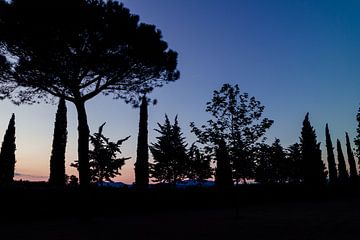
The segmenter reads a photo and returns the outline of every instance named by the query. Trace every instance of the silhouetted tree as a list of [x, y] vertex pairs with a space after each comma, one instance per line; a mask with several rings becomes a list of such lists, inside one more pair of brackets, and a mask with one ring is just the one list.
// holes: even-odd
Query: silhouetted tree
[[338, 138], [337, 141], [337, 145], [338, 163], [339, 181], [339, 182], [343, 183], [347, 182], [348, 178], [348, 173], [346, 167], [344, 156], [342, 150], [341, 144]]
[[233, 185], [232, 175], [232, 171], [230, 161], [229, 151], [228, 150], [225, 141], [222, 139], [220, 139], [217, 144], [217, 148], [215, 150], [216, 167], [215, 172], [215, 185], [220, 188], [222, 189], [231, 188]]
[[290, 171], [290, 175], [289, 182], [296, 183], [304, 182], [303, 181], [303, 173], [302, 168], [303, 170], [302, 152], [302, 148], [300, 144], [296, 143], [291, 145], [287, 148], [286, 155], [286, 157], [288, 160], [290, 167], [291, 165]]
[[15, 141], [15, 116], [13, 113], [12, 116], [9, 122], [8, 127], [4, 136], [0, 154], [0, 184], [7, 184], [13, 182], [15, 167], [16, 160], [15, 157], [16, 146]]
[[175, 184], [183, 179], [187, 174], [187, 163], [188, 159], [186, 147], [185, 139], [178, 124], [177, 116], [175, 117], [175, 121], [173, 125], [170, 122], [167, 115], [165, 115], [165, 122], [162, 126], [159, 122], [158, 125], [158, 129], [154, 129], [161, 135], [157, 137], [157, 142], [152, 144], [149, 148], [153, 156], [154, 162], [151, 166], [151, 177], [155, 179], [156, 182], [168, 183]]
[[[356, 155], [358, 158], [358, 160], [359, 162], [360, 160], [360, 109], [359, 107], [356, 117], [356, 118], [358, 125], [356, 130], [357, 134], [356, 139], [355, 137], [354, 142], [356, 146]], [[360, 162], [359, 163], [360, 166]]]
[[353, 181], [357, 180], [357, 176], [358, 177], [356, 164], [353, 152], [349, 138], [347, 131], [346, 133], [346, 141], [347, 153], [348, 161], [350, 169], [350, 179]]
[[58, 105], [55, 122], [53, 139], [52, 148], [52, 152], [50, 160], [50, 172], [49, 183], [55, 186], [65, 186], [65, 154], [67, 139], [67, 110], [65, 100], [61, 98]]
[[214, 91], [212, 100], [206, 104], [206, 112], [211, 113], [212, 117], [207, 123], [199, 128], [193, 123], [190, 124], [192, 130], [198, 138], [198, 140], [201, 144], [205, 144], [209, 152], [212, 152], [213, 156], [217, 155], [215, 150], [223, 149], [219, 145], [219, 143], [226, 148], [227, 154], [232, 164], [233, 172], [233, 179], [238, 183], [241, 179], [245, 181], [250, 178], [254, 177], [255, 164], [253, 155], [256, 143], [263, 137], [267, 129], [272, 125], [273, 121], [266, 118], [261, 118], [264, 108], [259, 101], [245, 93], [241, 94], [238, 85], [231, 86], [230, 84], [224, 84], [219, 91]]
[[202, 152], [200, 150], [195, 144], [192, 144], [188, 152], [188, 161], [189, 159], [187, 166], [188, 170], [187, 176], [190, 180], [194, 180], [200, 183], [207, 179], [212, 177], [211, 159], [210, 156], [206, 155]]
[[[107, 181], [112, 182], [112, 178], [121, 175], [120, 171], [126, 160], [130, 159], [130, 157], [126, 158], [118, 158], [118, 154], [121, 154], [120, 145], [131, 137], [129, 136], [116, 142], [112, 142], [102, 134], [105, 123], [99, 127], [98, 132], [90, 136], [90, 141], [93, 146], [93, 149], [89, 151], [90, 167], [90, 171], [91, 181], [94, 183], [98, 183], [103, 184], [104, 180]], [[76, 162], [70, 165], [79, 169], [79, 162], [75, 161]]]
[[291, 173], [291, 167], [292, 169], [291, 163], [287, 157], [285, 152], [283, 148], [280, 143], [280, 139], [275, 139], [274, 143], [270, 146], [266, 144], [262, 143], [260, 144], [259, 151], [258, 162], [256, 170], [256, 181], [263, 183], [285, 183], [289, 181]]
[[333, 149], [334, 149], [332, 143], [328, 126], [328, 124], [326, 124], [325, 132], [326, 136], [326, 142], [327, 154], [327, 158], [329, 174], [329, 182], [333, 184], [336, 183], [337, 179], [337, 172], [334, 154]]
[[303, 125], [301, 135], [302, 156], [303, 166], [302, 173], [304, 177], [304, 183], [308, 185], [313, 185], [315, 186], [324, 184], [326, 180], [326, 176], [325, 167], [323, 162], [321, 156], [320, 144], [317, 143], [315, 131], [311, 125], [309, 119], [309, 113], [307, 113], [303, 122]]
[[76, 107], [78, 122], [78, 152], [80, 185], [85, 186], [90, 183], [88, 149], [89, 151], [89, 130], [85, 102], [102, 93], [106, 95], [112, 94], [116, 99], [120, 98], [125, 99], [127, 103], [134, 103], [138, 93], [144, 93], [152, 91], [154, 87], [160, 87], [165, 83], [179, 79], [179, 73], [176, 69], [177, 63], [177, 53], [169, 49], [167, 43], [162, 40], [161, 32], [153, 25], [139, 23], [139, 17], [130, 13], [128, 9], [116, 1], [94, 0], [63, 0], [59, 1], [25, 0], [8, 1], [2, 1], [0, 5], [0, 50], [1, 62], [0, 81], [1, 85], [0, 92], [0, 98], [11, 98], [14, 103], [32, 103], [53, 97], [59, 97], [73, 103]]
[[142, 189], [147, 188], [149, 183], [149, 173], [148, 150], [148, 112], [147, 108], [148, 104], [146, 96], [144, 95], [141, 102], [140, 109], [139, 128], [137, 148], [137, 157], [135, 165], [135, 183], [137, 188]]

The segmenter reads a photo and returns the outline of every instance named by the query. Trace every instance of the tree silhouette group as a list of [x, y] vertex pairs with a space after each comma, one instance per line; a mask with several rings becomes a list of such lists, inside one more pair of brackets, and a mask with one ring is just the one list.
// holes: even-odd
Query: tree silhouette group
[[[265, 107], [256, 98], [241, 92], [238, 85], [225, 84], [213, 93], [212, 99], [206, 103], [205, 112], [210, 115], [209, 120], [201, 126], [190, 122], [191, 132], [196, 136], [196, 142], [188, 144], [176, 116], [173, 124], [166, 114], [164, 123], [158, 123], [156, 142], [148, 144], [148, 94], [156, 88], [180, 78], [177, 68], [177, 55], [162, 38], [161, 31], [154, 26], [139, 22], [139, 18], [117, 1], [90, 0], [61, 0], [53, 1], [29, 0], [0, 1], [0, 99], [9, 99], [16, 104], [60, 101], [55, 120], [50, 166], [49, 185], [63, 188], [70, 179], [70, 185], [76, 185], [78, 180], [75, 176], [68, 177], [65, 172], [65, 156], [67, 140], [67, 115], [66, 102], [72, 102], [77, 110], [78, 130], [78, 158], [72, 166], [78, 168], [80, 185], [87, 188], [93, 183], [110, 181], [117, 176], [128, 158], [120, 157], [120, 147], [127, 138], [113, 142], [103, 135], [104, 123], [95, 134], [90, 135], [85, 103], [100, 94], [110, 95], [140, 108], [139, 125], [135, 171], [135, 185], [137, 189], [147, 189], [151, 180], [156, 183], [162, 183], [174, 186], [183, 180], [191, 180], [200, 184], [214, 178], [216, 187], [226, 189], [241, 183], [255, 182], [263, 184], [303, 184], [307, 186], [358, 183], [358, 170], [349, 135], [345, 133], [346, 142], [347, 164], [339, 138], [336, 143], [337, 155], [336, 160], [328, 123], [325, 127], [327, 167], [322, 159], [321, 147], [307, 112], [301, 131], [300, 142], [284, 148], [278, 138], [272, 143], [267, 143], [265, 135], [274, 121], [263, 116]], [[0, 184], [7, 184], [13, 182], [15, 171], [15, 118], [13, 114], [4, 137], [0, 154]], [[356, 158], [360, 158], [360, 111], [359, 107], [357, 134], [354, 141]]]

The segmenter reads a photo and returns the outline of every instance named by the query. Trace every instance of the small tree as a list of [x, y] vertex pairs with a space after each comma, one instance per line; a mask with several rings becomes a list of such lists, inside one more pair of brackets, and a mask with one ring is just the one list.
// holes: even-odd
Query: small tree
[[155, 179], [156, 182], [169, 183], [175, 185], [179, 181], [185, 178], [187, 174], [187, 164], [188, 160], [185, 139], [178, 124], [177, 115], [175, 118], [175, 123], [172, 125], [169, 120], [167, 115], [165, 115], [165, 122], [162, 126], [159, 122], [158, 125], [159, 129], [154, 129], [161, 135], [157, 137], [157, 142], [152, 144], [149, 148], [153, 156], [154, 162], [151, 166], [151, 177]]
[[211, 158], [210, 156], [206, 155], [194, 144], [192, 144], [188, 152], [188, 157], [189, 159], [187, 169], [188, 167], [188, 170], [187, 177], [192, 180], [194, 180], [200, 183], [206, 180], [207, 179], [212, 177]]
[[221, 189], [225, 189], [233, 187], [232, 172], [229, 153], [228, 149], [224, 140], [220, 139], [215, 150], [216, 167], [215, 176], [215, 185]]
[[66, 106], [65, 99], [61, 98], [59, 102], [57, 111], [56, 115], [54, 131], [52, 148], [52, 152], [50, 160], [50, 172], [49, 183], [55, 186], [65, 186], [65, 155], [67, 139], [67, 110]]
[[332, 184], [336, 183], [337, 179], [337, 172], [334, 154], [333, 149], [334, 149], [332, 143], [328, 126], [328, 124], [326, 124], [325, 132], [326, 136], [326, 140], [327, 156], [328, 165], [329, 173], [329, 182]]
[[[93, 183], [98, 183], [103, 184], [104, 180], [107, 181], [112, 182], [112, 178], [116, 177], [117, 175], [121, 175], [120, 171], [126, 160], [130, 159], [130, 157], [126, 158], [118, 158], [117, 154], [121, 154], [120, 145], [131, 137], [129, 136], [116, 142], [112, 142], [102, 134], [105, 123], [99, 127], [98, 132], [90, 136], [90, 141], [93, 146], [93, 149], [89, 151], [90, 167], [91, 179]], [[76, 160], [71, 166], [78, 168], [80, 163]]]
[[348, 161], [350, 169], [350, 177], [352, 181], [358, 180], [357, 179], [358, 175], [357, 173], [357, 169], [355, 159], [351, 145], [349, 137], [347, 131], [346, 133], [346, 141], [347, 153]]
[[315, 131], [311, 125], [309, 119], [309, 113], [307, 113], [304, 120], [301, 134], [302, 156], [303, 166], [302, 173], [304, 177], [304, 183], [308, 185], [312, 185], [316, 186], [324, 184], [326, 180], [326, 176], [325, 167], [323, 162], [321, 156], [320, 144], [317, 143]]
[[302, 148], [300, 144], [298, 143], [294, 143], [288, 147], [286, 153], [286, 157], [291, 167], [290, 173], [290, 177], [289, 181], [293, 183], [298, 183], [303, 182], [303, 173], [302, 168], [303, 170], [302, 152]]
[[9, 122], [8, 127], [4, 136], [0, 154], [0, 184], [7, 184], [13, 182], [14, 175], [15, 169], [15, 165], [16, 161], [15, 156], [16, 147], [15, 140], [15, 116], [13, 113], [12, 116]]
[[206, 111], [212, 115], [211, 119], [207, 121], [207, 125], [204, 125], [199, 128], [193, 123], [190, 124], [192, 130], [198, 138], [199, 143], [206, 145], [207, 149], [215, 156], [216, 152], [225, 148], [231, 164], [232, 164], [233, 178], [238, 184], [241, 180], [245, 181], [250, 178], [254, 177], [255, 162], [253, 156], [256, 144], [258, 141], [262, 140], [267, 129], [272, 125], [273, 121], [266, 118], [262, 118], [262, 114], [264, 110], [264, 106], [253, 97], [249, 97], [248, 93], [241, 93], [238, 85], [231, 86], [230, 84], [224, 84], [219, 91], [214, 91], [212, 100], [206, 104]]
[[347, 171], [344, 157], [340, 141], [337, 138], [337, 144], [338, 162], [338, 166], [339, 178], [339, 182], [343, 183], [347, 182], [349, 176]]
[[141, 102], [140, 108], [139, 131], [138, 136], [137, 153], [137, 157], [135, 165], [135, 184], [137, 188], [143, 189], [148, 187], [149, 181], [149, 173], [148, 150], [148, 112], [147, 108], [148, 104], [146, 96], [144, 95]]

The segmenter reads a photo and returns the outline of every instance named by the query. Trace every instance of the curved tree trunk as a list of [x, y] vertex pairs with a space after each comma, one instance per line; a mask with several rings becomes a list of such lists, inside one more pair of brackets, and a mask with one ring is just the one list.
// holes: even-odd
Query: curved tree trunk
[[85, 103], [84, 101], [80, 101], [75, 103], [76, 109], [77, 109], [78, 119], [78, 150], [79, 172], [79, 176], [80, 186], [82, 187], [86, 187], [90, 185], [89, 162], [89, 154], [88, 156], [89, 148], [89, 128], [87, 120], [87, 116], [85, 107]]

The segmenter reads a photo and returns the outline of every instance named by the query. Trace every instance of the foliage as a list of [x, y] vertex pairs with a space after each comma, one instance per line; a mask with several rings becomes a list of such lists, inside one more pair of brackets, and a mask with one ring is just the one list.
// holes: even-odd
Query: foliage
[[12, 116], [9, 122], [8, 127], [4, 136], [0, 154], [0, 184], [5, 184], [13, 182], [15, 167], [16, 160], [15, 157], [16, 146], [15, 141], [15, 116], [13, 113]]
[[348, 133], [346, 131], [346, 143], [347, 151], [348, 161], [350, 169], [350, 177], [353, 181], [357, 179], [358, 176], [357, 171], [355, 159], [351, 145]]
[[[98, 132], [93, 134], [90, 138], [91, 144], [93, 145], [93, 149], [89, 151], [91, 181], [95, 183], [101, 183], [105, 181], [112, 182], [112, 178], [116, 177], [117, 175], [121, 175], [120, 171], [126, 160], [130, 159], [130, 157], [126, 158], [118, 158], [117, 155], [121, 153], [120, 147], [124, 141], [128, 140], [130, 136], [127, 137], [116, 142], [112, 142], [107, 138], [102, 133], [105, 123], [99, 127]], [[79, 167], [78, 161], [70, 165], [77, 168]]]
[[176, 182], [180, 181], [186, 177], [187, 173], [187, 165], [188, 159], [186, 147], [185, 139], [178, 124], [177, 116], [176, 115], [174, 124], [171, 124], [167, 115], [165, 115], [165, 121], [163, 125], [158, 122], [158, 129], [154, 129], [161, 135], [157, 137], [157, 142], [151, 144], [150, 149], [153, 156], [154, 162], [151, 166], [151, 177], [157, 182], [176, 184]]
[[327, 156], [328, 165], [329, 173], [329, 182], [333, 184], [334, 183], [336, 183], [337, 179], [337, 172], [335, 160], [332, 143], [328, 126], [328, 124], [326, 124], [325, 132], [326, 136], [326, 140]]
[[291, 175], [292, 162], [290, 162], [286, 155], [285, 151], [281, 145], [279, 139], [275, 139], [274, 143], [270, 146], [264, 143], [259, 144], [259, 149], [257, 153], [257, 164], [255, 178], [256, 181], [262, 183], [285, 183], [290, 181]]
[[301, 136], [302, 156], [303, 166], [302, 171], [304, 183], [308, 185], [318, 186], [324, 184], [326, 180], [326, 175], [325, 166], [321, 158], [320, 143], [317, 143], [315, 131], [311, 125], [309, 119], [309, 113], [307, 113], [303, 122], [303, 128], [302, 126]]
[[230, 84], [224, 84], [219, 91], [214, 91], [212, 100], [206, 104], [206, 111], [212, 115], [211, 119], [207, 121], [207, 124], [197, 128], [194, 123], [191, 123], [192, 130], [198, 138], [199, 142], [206, 145], [206, 150], [215, 156], [216, 149], [219, 149], [219, 145], [223, 140], [232, 163], [234, 181], [238, 182], [242, 179], [253, 178], [254, 174], [255, 164], [253, 155], [255, 148], [257, 142], [262, 139], [267, 129], [272, 125], [273, 121], [266, 118], [261, 118], [264, 108], [259, 101], [245, 93], [241, 94], [238, 85], [231, 86]]
[[303, 166], [302, 151], [302, 146], [298, 143], [294, 143], [287, 148], [286, 153], [286, 157], [288, 161], [290, 166], [291, 166], [289, 171], [290, 173], [290, 177], [289, 181], [293, 183], [298, 183], [303, 182], [303, 177], [304, 177], [302, 173]]
[[187, 178], [194, 180], [200, 183], [212, 177], [211, 158], [211, 157], [207, 155], [203, 152], [194, 144], [192, 144], [188, 152], [188, 157]]
[[137, 148], [137, 157], [135, 165], [135, 183], [137, 188], [147, 188], [149, 181], [149, 166], [148, 157], [149, 159], [148, 152], [148, 112], [147, 108], [148, 104], [146, 96], [144, 95], [141, 102], [140, 109], [139, 128]]
[[348, 179], [348, 173], [346, 167], [345, 159], [343, 153], [340, 141], [337, 138], [337, 144], [338, 162], [339, 182], [342, 183], [346, 183]]
[[54, 131], [52, 147], [52, 152], [50, 160], [50, 172], [49, 183], [56, 186], [65, 186], [65, 154], [67, 139], [67, 110], [65, 101], [62, 97], [59, 102], [57, 111], [56, 116]]
[[101, 93], [107, 95], [111, 94], [115, 98], [125, 99], [126, 102], [135, 103], [137, 94], [151, 91], [156, 87], [160, 87], [167, 83], [179, 79], [179, 73], [176, 69], [177, 63], [177, 53], [168, 48], [167, 42], [163, 41], [161, 31], [154, 26], [139, 22], [139, 17], [130, 13], [122, 4], [116, 1], [94, 0], [58, 0], [52, 1], [32, 0], [0, 1], [0, 98], [10, 98], [15, 104], [26, 103], [31, 103], [50, 100], [54, 97], [59, 97], [73, 103], [77, 109], [79, 138], [78, 142], [79, 168], [80, 183], [85, 186], [89, 184], [89, 130], [86, 113], [85, 102]]
[[215, 181], [215, 185], [218, 187], [224, 189], [233, 187], [232, 172], [229, 153], [226, 143], [223, 139], [220, 139], [217, 144], [216, 142], [215, 154], [216, 164]]

